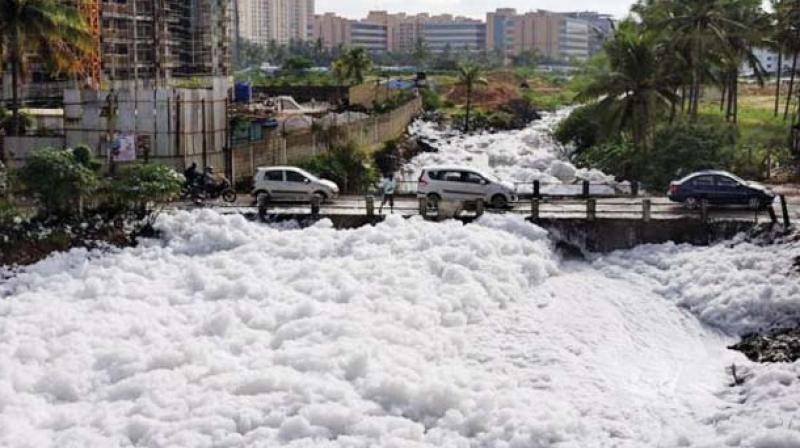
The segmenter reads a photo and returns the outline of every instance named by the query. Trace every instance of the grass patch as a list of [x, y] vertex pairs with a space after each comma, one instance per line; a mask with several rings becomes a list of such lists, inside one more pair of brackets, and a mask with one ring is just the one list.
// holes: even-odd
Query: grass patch
[[[788, 149], [789, 129], [789, 122], [783, 120], [782, 115], [774, 117], [774, 97], [762, 95], [742, 95], [739, 100], [736, 140], [733, 169], [741, 175], [763, 179], [769, 177], [776, 167], [791, 166], [792, 159]], [[719, 102], [706, 102], [700, 105], [699, 119], [704, 122], [721, 126], [734, 126], [724, 121], [724, 112], [720, 111]]]

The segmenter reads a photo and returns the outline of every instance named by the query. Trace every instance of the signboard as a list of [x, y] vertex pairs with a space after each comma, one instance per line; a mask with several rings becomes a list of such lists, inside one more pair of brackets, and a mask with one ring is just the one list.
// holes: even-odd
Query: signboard
[[113, 161], [119, 162], [136, 161], [136, 139], [134, 133], [115, 133], [114, 139], [112, 143], [111, 154]]

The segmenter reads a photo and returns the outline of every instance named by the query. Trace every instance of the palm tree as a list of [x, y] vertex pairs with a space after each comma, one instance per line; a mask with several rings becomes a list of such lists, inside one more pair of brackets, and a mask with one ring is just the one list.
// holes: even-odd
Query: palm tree
[[728, 19], [727, 26], [724, 30], [724, 46], [719, 52], [719, 61], [722, 68], [722, 79], [723, 95], [722, 102], [725, 102], [725, 91], [727, 95], [727, 104], [726, 119], [736, 123], [738, 115], [738, 76], [740, 68], [743, 64], [748, 66], [752, 70], [760, 85], [763, 85], [764, 79], [767, 74], [753, 50], [754, 47], [763, 47], [768, 45], [767, 34], [771, 24], [768, 16], [761, 10], [761, 0], [738, 0], [734, 2], [729, 2], [724, 4], [726, 18]]
[[[774, 30], [774, 35], [775, 45], [780, 50], [778, 55], [782, 55], [785, 51], [788, 55], [792, 55], [792, 67], [790, 75], [789, 89], [784, 110], [784, 121], [788, 116], [790, 103], [794, 92], [795, 77], [798, 63], [798, 53], [800, 53], [800, 1], [796, 0], [781, 0], [773, 3], [775, 21]], [[775, 116], [778, 113], [780, 78], [778, 78], [778, 85], [776, 88]], [[779, 72], [782, 71], [782, 60], [779, 60]]]
[[657, 116], [677, 101], [670, 75], [672, 70], [659, 63], [658, 50], [653, 35], [645, 32], [631, 20], [620, 24], [611, 38], [605, 43], [605, 53], [608, 60], [606, 69], [595, 74], [591, 82], [583, 88], [576, 99], [580, 101], [598, 101], [597, 105], [601, 121], [605, 123], [606, 132], [620, 134], [629, 130], [635, 149], [645, 151], [650, 149]]
[[341, 55], [332, 65], [332, 71], [335, 77], [341, 81], [350, 81], [356, 84], [361, 84], [364, 82], [366, 75], [371, 69], [372, 63], [365, 49], [360, 47], [348, 50]]
[[713, 49], [725, 47], [725, 29], [743, 26], [728, 17], [721, 1], [717, 0], [677, 0], [669, 2], [664, 2], [668, 11], [668, 18], [661, 23], [670, 31], [677, 45], [686, 45], [689, 50], [689, 63], [691, 75], [691, 84], [689, 90], [689, 115], [694, 120], [697, 116], [698, 108], [704, 76], [707, 70], [710, 57]]
[[20, 101], [19, 97], [20, 79], [24, 73], [28, 55], [33, 53], [38, 55], [53, 73], [63, 73], [72, 74], [81, 71], [82, 57], [92, 51], [92, 38], [81, 15], [76, 8], [51, 0], [0, 0], [0, 41], [5, 44], [4, 60], [8, 62], [11, 71], [12, 85], [12, 99], [11, 108], [13, 116], [12, 132], [18, 135], [21, 131], [21, 121], [19, 115]]
[[466, 90], [466, 98], [465, 117], [464, 132], [469, 132], [470, 116], [472, 101], [472, 95], [475, 85], [486, 85], [487, 83], [486, 79], [482, 77], [482, 71], [479, 66], [467, 63], [459, 65], [457, 72], [458, 80], [458, 85], [464, 86]]

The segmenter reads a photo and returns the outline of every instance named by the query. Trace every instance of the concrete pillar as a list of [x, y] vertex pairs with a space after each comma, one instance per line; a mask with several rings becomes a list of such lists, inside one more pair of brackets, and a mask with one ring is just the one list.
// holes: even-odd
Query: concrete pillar
[[538, 180], [534, 180], [533, 182], [532, 197], [538, 199], [541, 197], [540, 194], [540, 181]]
[[419, 215], [423, 217], [425, 217], [427, 213], [427, 198], [423, 197], [419, 197], [418, 199], [419, 207]]
[[586, 198], [588, 198], [590, 194], [590, 183], [587, 179], [582, 182], [582, 196]]
[[768, 213], [770, 218], [770, 222], [773, 224], [777, 224], [777, 218], [775, 210], [772, 204], [769, 204], [767, 208]]
[[643, 199], [642, 203], [642, 207], [643, 215], [642, 217], [644, 222], [649, 222], [651, 218], [651, 199]]
[[540, 205], [540, 201], [538, 198], [534, 197], [531, 201], [531, 219], [533, 220], [537, 220], [539, 219], [540, 209], [539, 211]]
[[311, 214], [314, 218], [315, 217], [319, 216], [321, 199], [318, 195], [312, 195], [311, 200]]
[[373, 217], [374, 215], [374, 197], [371, 195], [367, 195], [365, 199], [366, 205], [366, 213], [368, 217]]
[[259, 197], [257, 204], [258, 210], [258, 214], [262, 222], [266, 221], [266, 217], [268, 212], [269, 201], [267, 195], [263, 195]]
[[779, 197], [780, 199], [781, 207], [783, 218], [783, 222], [785, 229], [789, 228], [791, 224], [790, 221], [790, 217], [788, 211], [787, 203], [786, 202], [785, 197], [782, 193]]
[[476, 200], [476, 207], [475, 205], [476, 216], [479, 217], [484, 213], [484, 199], [480, 198]]
[[588, 199], [587, 200], [587, 220], [590, 221], [594, 221], [596, 218], [596, 199], [592, 198]]
[[638, 181], [634, 181], [632, 182], [631, 183], [631, 195], [634, 196], [638, 196], [640, 186]]
[[704, 199], [702, 200], [701, 201], [701, 206], [700, 210], [701, 214], [701, 219], [702, 223], [707, 223], [708, 221], [708, 201]]

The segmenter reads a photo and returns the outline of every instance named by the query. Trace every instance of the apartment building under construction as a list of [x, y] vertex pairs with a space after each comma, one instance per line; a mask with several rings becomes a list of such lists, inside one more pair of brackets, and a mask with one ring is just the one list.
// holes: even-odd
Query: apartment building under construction
[[[164, 86], [174, 84], [177, 78], [217, 77], [229, 75], [230, 68], [231, 22], [230, 0], [83, 0], [76, 3], [95, 40], [95, 52], [84, 60], [82, 73], [75, 76], [54, 76], [47, 72], [44, 66], [36, 63], [36, 55], [28, 55], [29, 69], [21, 86], [21, 98], [28, 104], [41, 104], [58, 102], [66, 88], [82, 87], [96, 89], [118, 88], [134, 81], [141, 86]], [[0, 98], [10, 98], [10, 77], [7, 72], [5, 78], [1, 80]], [[71, 5], [76, 5], [75, 0], [61, 0]]]
[[100, 16], [100, 62], [102, 79], [111, 81], [136, 79], [161, 81], [183, 76], [227, 76], [229, 61], [229, 35], [228, 28], [230, 21], [227, 0], [102, 0], [99, 10]]

